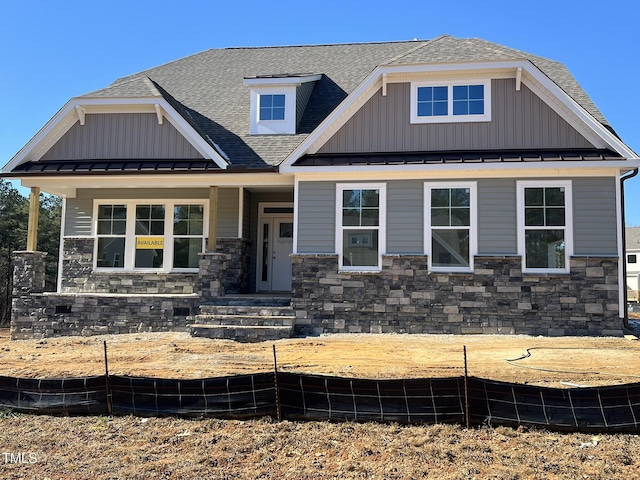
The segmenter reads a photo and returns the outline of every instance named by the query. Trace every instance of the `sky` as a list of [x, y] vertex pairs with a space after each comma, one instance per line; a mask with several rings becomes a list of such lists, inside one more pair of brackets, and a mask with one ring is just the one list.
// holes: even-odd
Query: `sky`
[[[636, 152], [640, 152], [640, 125], [636, 114], [640, 108], [637, 82], [640, 77], [640, 3], [635, 0], [581, 0], [540, 0], [522, 3], [503, 0], [460, 0], [453, 2], [426, 0], [407, 1], [353, 0], [307, 2], [283, 0], [273, 1], [214, 1], [120, 0], [98, 1], [3, 0], [0, 7], [0, 166], [4, 166], [45, 124], [71, 98], [105, 87], [118, 78], [212, 48], [392, 41], [433, 38], [444, 33], [463, 38], [475, 37], [563, 62], [591, 97], [624, 142]], [[627, 226], [640, 226], [640, 179], [640, 175], [625, 183]]]

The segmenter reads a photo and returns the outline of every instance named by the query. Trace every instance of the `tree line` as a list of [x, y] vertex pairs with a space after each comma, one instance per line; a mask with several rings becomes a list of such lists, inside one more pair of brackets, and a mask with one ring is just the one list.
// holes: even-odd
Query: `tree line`
[[[8, 325], [11, 315], [11, 296], [13, 269], [11, 252], [26, 249], [29, 212], [29, 200], [24, 196], [6, 180], [0, 178], [0, 325]], [[57, 275], [61, 219], [62, 201], [60, 197], [41, 194], [38, 233], [38, 242], [37, 249], [48, 253], [46, 259], [46, 277], [45, 286], [46, 290], [55, 290]]]

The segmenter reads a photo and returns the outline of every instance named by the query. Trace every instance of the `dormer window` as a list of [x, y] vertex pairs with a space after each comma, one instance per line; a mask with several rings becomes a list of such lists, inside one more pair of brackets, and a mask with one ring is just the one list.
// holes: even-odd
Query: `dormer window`
[[250, 123], [249, 128], [250, 134], [295, 134], [297, 126], [302, 116], [315, 82], [321, 79], [321, 75], [305, 74], [284, 74], [253, 77], [244, 78], [244, 85], [251, 87], [250, 102]]
[[272, 120], [285, 120], [285, 94], [265, 94], [259, 96], [260, 107], [259, 108], [259, 121]]
[[479, 122], [491, 121], [490, 100], [490, 80], [482, 81], [456, 82], [428, 82], [412, 83], [411, 90], [411, 123]]

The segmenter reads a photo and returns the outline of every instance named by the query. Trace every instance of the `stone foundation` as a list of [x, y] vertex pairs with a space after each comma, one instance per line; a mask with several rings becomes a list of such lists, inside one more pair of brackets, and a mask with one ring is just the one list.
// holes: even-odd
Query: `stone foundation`
[[338, 257], [334, 255], [293, 255], [293, 285], [292, 304], [296, 312], [296, 330], [303, 334], [338, 333], [386, 333], [519, 334], [558, 336], [563, 335], [622, 336], [622, 321], [619, 317], [618, 294], [618, 263], [616, 258], [572, 258], [570, 275], [534, 275], [521, 273], [521, 257], [475, 257], [475, 272], [467, 274], [428, 273], [426, 256], [384, 256], [382, 272], [371, 273], [338, 272]]
[[186, 331], [187, 317], [193, 314], [198, 304], [196, 295], [168, 297], [167, 296], [131, 295], [77, 294], [69, 295], [44, 293], [46, 294], [32, 294], [27, 298], [29, 303], [25, 303], [25, 297], [14, 298], [11, 334], [12, 339], [44, 338], [48, 337], [72, 335], [86, 335], [174, 331]]
[[198, 273], [155, 273], [117, 272], [100, 272], [93, 271], [94, 240], [90, 238], [65, 238], [63, 251], [61, 284], [59, 289], [61, 293], [106, 293], [129, 294], [158, 294], [162, 295], [191, 294], [195, 292], [198, 279]]

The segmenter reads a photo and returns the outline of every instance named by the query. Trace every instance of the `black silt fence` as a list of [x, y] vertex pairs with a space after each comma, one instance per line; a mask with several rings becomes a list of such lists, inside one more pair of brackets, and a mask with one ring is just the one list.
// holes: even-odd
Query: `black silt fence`
[[325, 376], [278, 373], [278, 380], [282, 417], [286, 419], [396, 422], [418, 424], [441, 423], [464, 423], [464, 377], [433, 379], [378, 380], [345, 378]]
[[3, 375], [0, 379], [0, 408], [15, 410], [19, 412], [45, 414], [103, 414], [107, 413], [105, 376], [59, 379], [38, 379], [5, 377]]
[[0, 409], [39, 414], [72, 414], [87, 415], [112, 413], [118, 415], [204, 417], [244, 419], [268, 416], [291, 420], [370, 421], [418, 424], [451, 423], [465, 425], [467, 411], [465, 407], [468, 393], [468, 413], [472, 424], [483, 424], [513, 426], [526, 425], [558, 430], [588, 432], [640, 432], [640, 383], [615, 386], [562, 389], [506, 383], [470, 377], [466, 378], [468, 387], [465, 393], [465, 377], [432, 379], [376, 380], [273, 372], [248, 375], [188, 380], [110, 376], [61, 379], [33, 379], [0, 377]]
[[563, 389], [559, 389], [507, 383], [473, 378], [469, 378], [470, 415], [473, 423], [488, 423], [494, 425], [528, 425], [560, 430], [588, 432], [640, 432], [640, 383], [615, 386]]
[[275, 415], [276, 403], [274, 373], [259, 374], [189, 380], [144, 378], [120, 376], [110, 376], [112, 410], [115, 415], [209, 417], [235, 419], [250, 418]]

